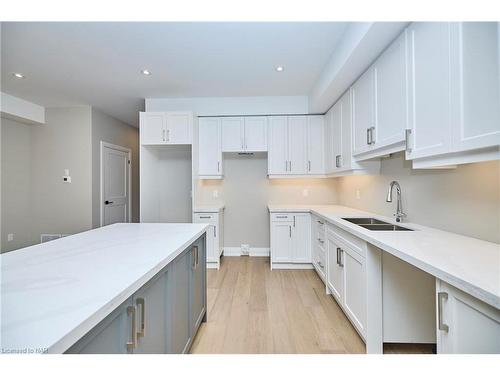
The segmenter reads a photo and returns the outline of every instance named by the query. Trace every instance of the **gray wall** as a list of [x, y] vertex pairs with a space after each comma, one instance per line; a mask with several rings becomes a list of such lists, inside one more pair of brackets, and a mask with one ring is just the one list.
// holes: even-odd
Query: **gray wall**
[[[73, 234], [92, 228], [91, 182], [91, 108], [87, 106], [66, 108], [46, 108], [46, 125], [31, 126], [32, 136], [32, 148], [31, 152], [32, 168], [32, 217], [33, 239], [37, 243], [41, 233]], [[69, 169], [72, 180], [72, 184], [66, 184], [61, 181], [65, 169]]]
[[[267, 154], [262, 153], [251, 156], [242, 156], [235, 154], [224, 154], [224, 172], [225, 176], [223, 180], [198, 180], [197, 187], [197, 204], [208, 204], [216, 202], [224, 202], [226, 206], [225, 210], [224, 247], [238, 247], [243, 243], [251, 246], [268, 248], [270, 244], [269, 235], [269, 214], [267, 210], [267, 204], [336, 204], [335, 179], [287, 179], [271, 180], [267, 178]], [[218, 190], [219, 195], [218, 199], [213, 197], [213, 190]], [[304, 189], [308, 189], [308, 197], [303, 196]]]
[[[500, 243], [500, 200], [499, 173], [500, 165], [498, 161], [486, 162], [459, 166], [455, 169], [447, 170], [411, 170], [411, 162], [404, 160], [401, 152], [388, 159], [382, 161], [381, 175], [375, 176], [350, 176], [337, 179], [337, 191], [340, 204], [365, 210], [384, 215], [391, 216], [395, 211], [395, 203], [385, 203], [389, 181], [396, 180], [401, 184], [403, 196], [403, 208], [408, 215], [407, 220], [413, 222], [493, 242]], [[356, 199], [356, 189], [360, 189], [360, 200]]]
[[92, 198], [92, 228], [99, 227], [100, 223], [100, 142], [102, 141], [128, 148], [132, 150], [132, 158], [131, 162], [132, 170], [132, 222], [139, 222], [139, 156], [138, 152], [139, 142], [139, 129], [126, 124], [110, 116], [92, 108]]
[[[0, 121], [1, 131], [1, 162], [2, 184], [1, 188], [2, 198], [1, 214], [2, 220], [1, 247], [2, 251], [8, 251], [22, 247], [33, 243], [31, 223], [31, 162], [31, 127], [36, 125], [29, 125], [6, 119], [1, 117]], [[7, 236], [11, 232], [14, 236], [13, 241], [7, 243]]]

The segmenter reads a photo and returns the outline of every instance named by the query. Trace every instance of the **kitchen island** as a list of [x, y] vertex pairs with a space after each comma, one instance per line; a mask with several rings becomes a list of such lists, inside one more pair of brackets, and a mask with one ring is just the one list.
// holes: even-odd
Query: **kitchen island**
[[1, 334], [0, 349], [4, 353], [183, 353], [188, 351], [199, 325], [206, 319], [206, 283], [205, 224], [142, 224], [114, 224], [1, 255]]

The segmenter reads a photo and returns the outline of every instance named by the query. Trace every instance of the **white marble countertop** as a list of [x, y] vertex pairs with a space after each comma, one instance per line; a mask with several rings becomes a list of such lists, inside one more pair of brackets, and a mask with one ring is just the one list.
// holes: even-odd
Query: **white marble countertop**
[[223, 203], [218, 203], [220, 204], [200, 205], [199, 205], [193, 208], [193, 212], [196, 213], [217, 213], [221, 211], [226, 207]]
[[[394, 219], [364, 211], [342, 206], [330, 205], [268, 205], [269, 212], [310, 212], [391, 254], [499, 309], [500, 309], [500, 245], [498, 244], [411, 223], [396, 223]], [[413, 229], [415, 231], [371, 231], [342, 219], [342, 217], [372, 217]]]
[[1, 278], [0, 282], [1, 296], [1, 323], [0, 350], [28, 348], [46, 350], [50, 353], [62, 353], [77, 341], [134, 293], [205, 232], [207, 224], [116, 224], [85, 232], [0, 255]]

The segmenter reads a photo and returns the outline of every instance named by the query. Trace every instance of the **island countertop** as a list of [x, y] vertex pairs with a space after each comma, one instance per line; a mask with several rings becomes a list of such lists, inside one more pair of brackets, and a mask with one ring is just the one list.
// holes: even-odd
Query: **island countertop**
[[82, 337], [187, 248], [206, 231], [207, 224], [170, 224], [142, 223], [138, 224], [116, 224], [84, 232], [49, 242], [6, 253], [0, 256], [1, 278], [0, 282], [1, 296], [1, 324], [0, 347], [4, 353], [14, 350], [30, 350], [53, 353], [62, 353]]
[[[394, 219], [344, 206], [332, 205], [268, 205], [270, 213], [285, 212], [310, 212], [348, 232], [440, 279], [499, 309], [500, 309], [500, 245], [498, 244], [432, 228], [408, 222], [396, 223]], [[410, 228], [415, 231], [372, 231], [342, 219], [344, 217], [371, 217], [384, 221]]]

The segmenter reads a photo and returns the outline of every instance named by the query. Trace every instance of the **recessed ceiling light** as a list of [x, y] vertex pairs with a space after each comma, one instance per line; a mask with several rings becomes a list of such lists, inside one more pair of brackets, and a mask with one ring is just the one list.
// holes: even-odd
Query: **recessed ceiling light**
[[151, 72], [149, 70], [145, 69], [141, 71], [142, 74], [147, 76], [151, 75]]
[[26, 77], [22, 74], [20, 73], [13, 73], [13, 75], [15, 78], [22, 79]]
[[284, 71], [284, 67], [282, 66], [278, 66], [274, 69], [276, 69], [276, 71], [280, 72]]

